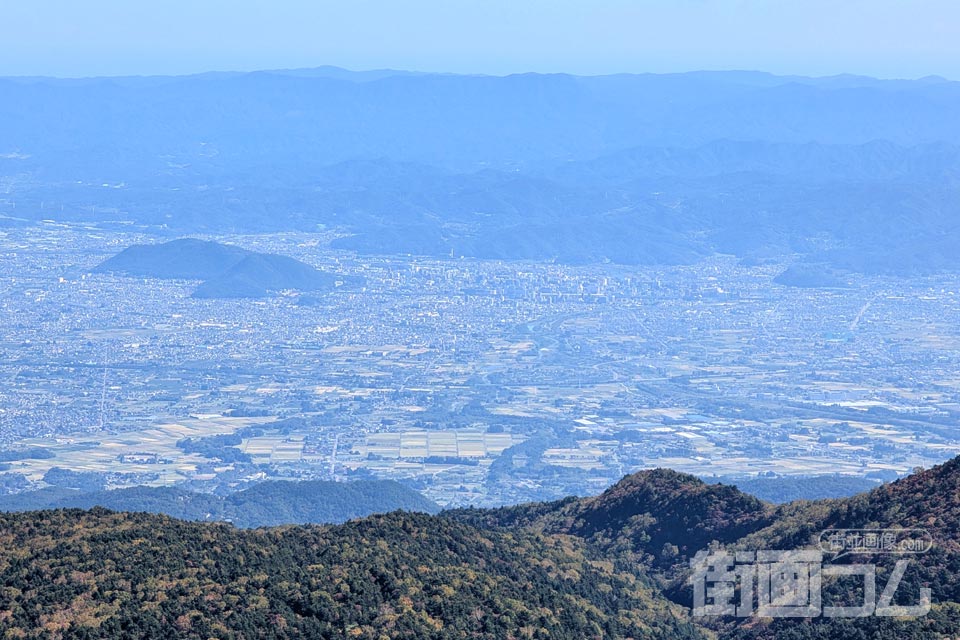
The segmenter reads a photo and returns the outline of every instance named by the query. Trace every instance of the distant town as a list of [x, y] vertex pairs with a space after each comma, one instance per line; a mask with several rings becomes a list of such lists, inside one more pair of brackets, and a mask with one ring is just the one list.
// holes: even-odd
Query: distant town
[[789, 260], [743, 262], [719, 255], [690, 266], [571, 266], [540, 262], [362, 256], [330, 249], [331, 231], [208, 238], [258, 251], [289, 255], [332, 274], [363, 277], [363, 289], [310, 294], [286, 290], [266, 299], [202, 299], [189, 296], [198, 283], [93, 273], [96, 266], [131, 244], [159, 241], [138, 231], [50, 221], [0, 230], [0, 354], [0, 493], [15, 493], [58, 483], [92, 482], [101, 487], [179, 484], [212, 492], [268, 478], [341, 479], [374, 477], [401, 480], [444, 506], [494, 505], [596, 493], [630, 472], [659, 466], [717, 478], [841, 476], [889, 480], [960, 453], [960, 292], [953, 277], [895, 278], [854, 275], [843, 289], [785, 287], [773, 282]]

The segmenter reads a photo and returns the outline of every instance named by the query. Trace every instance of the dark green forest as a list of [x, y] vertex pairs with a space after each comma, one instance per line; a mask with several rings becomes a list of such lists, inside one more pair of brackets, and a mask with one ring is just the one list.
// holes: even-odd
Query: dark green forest
[[0, 516], [0, 628], [6, 637], [65, 638], [391, 638], [430, 639], [463, 638], [703, 638], [682, 616], [682, 612], [629, 575], [612, 573], [588, 561], [580, 544], [568, 538], [544, 538], [525, 532], [508, 533], [484, 532], [453, 521], [424, 515], [393, 513], [334, 527], [289, 527], [244, 532], [224, 524], [187, 523], [160, 516], [94, 511], [64, 510]]
[[[728, 486], [665, 470], [646, 471], [627, 477], [599, 496], [495, 509], [463, 509], [434, 515], [397, 512], [326, 526], [290, 526], [245, 530], [229, 524], [187, 522], [157, 515], [64, 509], [0, 515], [0, 633], [9, 638], [427, 638], [555, 639], [908, 640], [945, 640], [960, 635], [960, 458], [851, 498], [771, 505]], [[915, 602], [920, 588], [932, 588], [933, 611], [921, 618], [797, 619], [757, 619], [691, 618], [689, 568], [694, 553], [708, 547], [738, 550], [814, 548], [824, 529], [923, 528], [933, 540], [932, 550], [917, 557], [902, 581], [901, 603]], [[881, 581], [890, 574], [893, 556], [874, 559]], [[827, 585], [824, 598], [844, 598], [840, 585]]]

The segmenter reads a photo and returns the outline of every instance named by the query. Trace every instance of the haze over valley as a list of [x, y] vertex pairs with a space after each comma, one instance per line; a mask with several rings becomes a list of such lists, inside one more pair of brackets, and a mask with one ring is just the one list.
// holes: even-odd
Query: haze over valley
[[956, 189], [960, 164], [959, 85], [939, 78], [890, 82], [862, 77], [804, 78], [745, 72], [589, 77], [531, 74], [503, 77], [318, 70], [146, 78], [4, 80], [2, 177], [5, 379], [0, 437], [11, 452], [2, 484], [7, 492], [44, 490], [64, 467], [101, 488], [178, 485], [203, 491], [233, 491], [267, 478], [400, 480], [443, 506], [504, 504], [594, 493], [639, 469], [661, 466], [751, 486], [769, 499], [846, 495], [947, 459], [957, 452], [956, 421], [960, 407]]
[[[748, 71], [582, 75], [560, 73], [466, 74], [320, 67], [187, 75], [60, 78], [24, 75], [0, 79], [0, 637], [54, 640], [105, 638], [447, 640], [949, 640], [960, 635], [960, 85], [937, 75], [895, 80], [848, 74], [817, 77]], [[54, 37], [67, 41], [85, 31], [65, 6], [50, 15]], [[90, 30], [119, 54], [137, 29]], [[240, 1], [216, 28], [225, 39], [249, 16]], [[260, 48], [283, 12], [271, 6], [251, 42]], [[0, 11], [0, 52], [20, 42]], [[713, 0], [669, 11], [718, 11]], [[393, 13], [368, 11], [371, 25]]]

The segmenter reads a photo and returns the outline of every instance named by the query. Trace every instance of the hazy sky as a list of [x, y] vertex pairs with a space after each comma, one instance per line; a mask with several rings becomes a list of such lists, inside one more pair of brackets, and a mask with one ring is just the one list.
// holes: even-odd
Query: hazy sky
[[887, 77], [914, 77], [937, 74], [960, 80], [960, 0], [238, 0], [0, 0], [0, 75], [98, 75], [184, 73], [211, 70], [243, 70], [334, 65], [357, 69], [388, 68], [499, 74], [526, 71], [562, 71], [574, 73], [653, 72], [705, 69], [758, 69], [781, 73], [824, 75], [847, 72]]

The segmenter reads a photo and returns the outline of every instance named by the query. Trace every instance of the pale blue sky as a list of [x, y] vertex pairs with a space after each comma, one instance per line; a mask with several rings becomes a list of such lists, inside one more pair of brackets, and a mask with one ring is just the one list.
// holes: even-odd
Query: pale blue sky
[[313, 0], [0, 0], [0, 75], [54, 75], [67, 76], [184, 73], [212, 70], [244, 70], [335, 65], [356, 69], [391, 68], [499, 74], [527, 71], [559, 71], [586, 74], [707, 69], [757, 69], [780, 73], [824, 75], [846, 72], [888, 77], [918, 77], [932, 73], [960, 79], [960, 0]]

